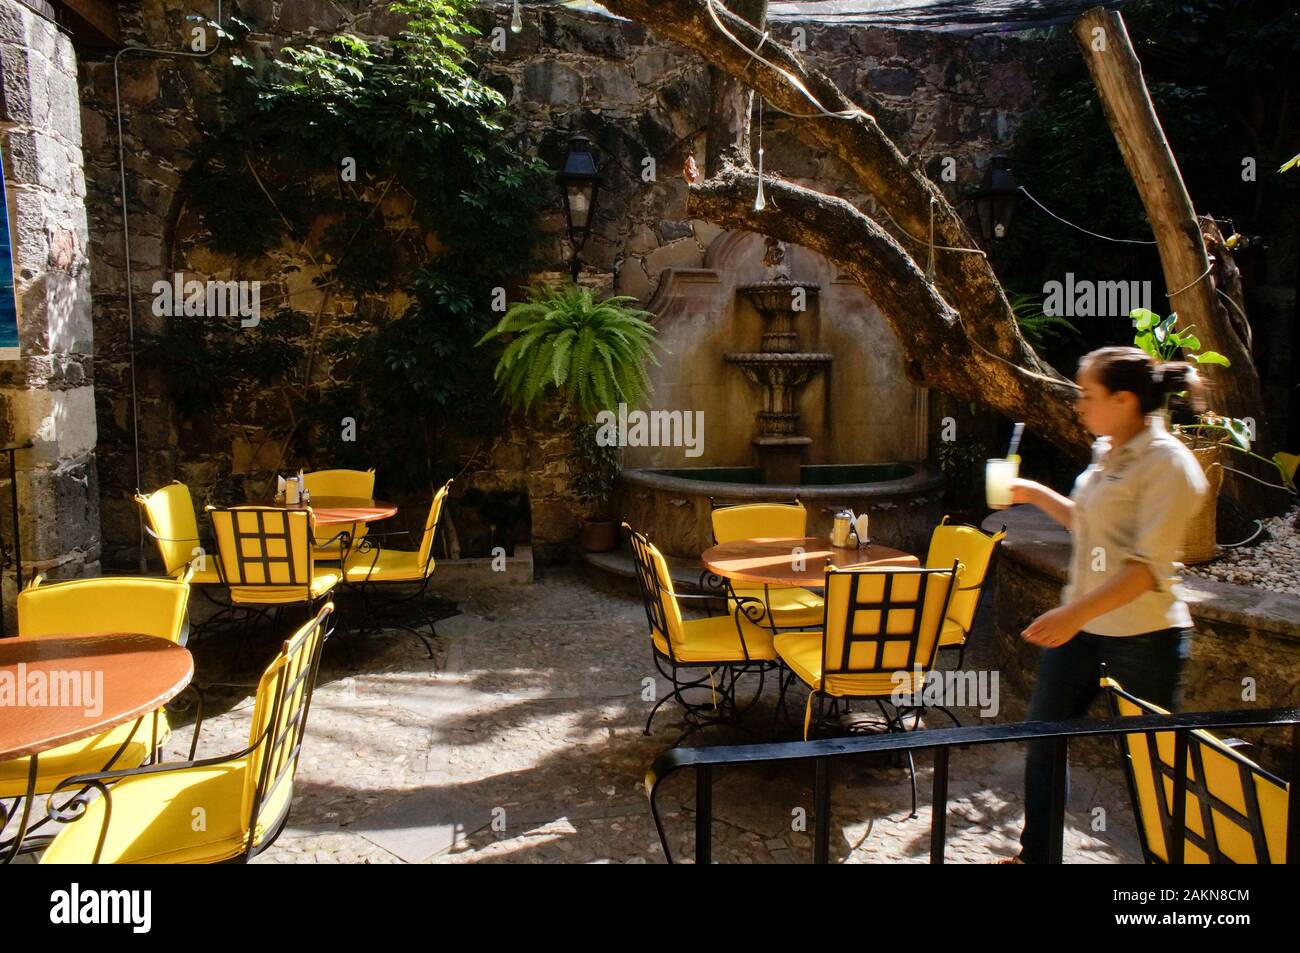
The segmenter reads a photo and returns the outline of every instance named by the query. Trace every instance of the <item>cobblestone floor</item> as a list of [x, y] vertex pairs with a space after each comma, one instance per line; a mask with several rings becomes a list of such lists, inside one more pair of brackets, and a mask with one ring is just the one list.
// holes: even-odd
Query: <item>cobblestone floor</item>
[[[649, 738], [640, 731], [651, 703], [643, 700], [644, 679], [654, 674], [640, 602], [572, 570], [549, 570], [531, 586], [456, 595], [455, 614], [441, 621], [432, 661], [415, 639], [396, 631], [353, 643], [351, 658], [339, 638], [327, 644], [310, 718], [289, 826], [256, 863], [664, 862], [642, 785], [647, 766], [682, 730], [671, 703], [660, 710]], [[831, 850], [835, 860], [851, 863], [928, 861], [930, 761], [919, 759], [920, 812], [910, 819], [908, 773], [902, 764], [864, 760], [836, 765]], [[715, 786], [714, 860], [743, 863], [805, 862], [811, 858], [811, 835], [798, 822], [812, 813], [812, 772], [804, 768], [764, 767], [720, 771]], [[1014, 854], [1022, 811], [1023, 753], [1017, 746], [960, 750], [952, 754], [948, 861], [983, 863]], [[1123, 781], [1112, 751], [1084, 750], [1075, 764], [1067, 834], [1067, 862], [1136, 862], [1139, 854]], [[211, 636], [193, 645], [209, 708], [201, 735], [200, 756], [236, 750], [246, 744], [257, 665], [275, 651], [269, 632], [246, 646]], [[665, 783], [661, 800], [673, 855], [688, 860], [693, 849], [693, 780], [684, 772]], [[716, 727], [692, 736], [691, 745], [745, 740]], [[755, 726], [770, 725], [774, 689], [752, 711]], [[169, 744], [173, 754], [187, 751], [191, 730], [178, 726]], [[1020, 717], [1024, 705], [1003, 692], [1001, 719]], [[797, 698], [786, 734], [794, 738], [803, 701]], [[979, 720], [974, 709], [957, 710], [965, 724]], [[979, 651], [967, 655], [966, 668], [980, 667]]]

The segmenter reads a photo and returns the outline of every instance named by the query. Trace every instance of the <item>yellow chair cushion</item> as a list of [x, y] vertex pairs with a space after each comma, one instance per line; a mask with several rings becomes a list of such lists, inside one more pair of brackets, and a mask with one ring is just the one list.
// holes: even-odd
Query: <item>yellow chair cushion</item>
[[[807, 589], [794, 587], [768, 588], [765, 592], [762, 587], [734, 589], [736, 596], [756, 599], [770, 608], [774, 624], [779, 627], [797, 627], [820, 628], [823, 622], [824, 602], [821, 596]], [[767, 623], [766, 612], [757, 621]]]
[[[1191, 731], [1191, 739], [1200, 744], [1200, 758], [1206, 777], [1197, 779], [1191, 750], [1188, 755], [1188, 780], [1201, 782], [1207, 791], [1244, 816], [1249, 809], [1238, 763], [1245, 762], [1262, 822], [1268, 857], [1259, 857], [1249, 830], [1213, 806], [1210, 813], [1220, 851], [1235, 864], [1284, 863], [1287, 823], [1288, 786], [1280, 786], [1260, 772], [1258, 764], [1234, 751], [1206, 730]], [[1151, 853], [1167, 863], [1166, 835], [1161, 825], [1155, 778], [1145, 734], [1123, 735], [1131, 759], [1139, 806], [1139, 815]], [[1144, 700], [1137, 704], [1122, 696], [1116, 696], [1117, 708], [1121, 716], [1166, 715], [1168, 710]], [[1189, 789], [1186, 795], [1186, 824], [1189, 831], [1205, 839], [1206, 835], [1199, 797]], [[1156, 732], [1158, 758], [1170, 769], [1175, 761], [1175, 743], [1173, 731]], [[1210, 856], [1189, 839], [1184, 842], [1184, 864], [1209, 864]], [[1161, 775], [1165, 810], [1172, 812], [1174, 804], [1173, 777]], [[1119, 685], [1111, 679], [1102, 679], [1101, 685]]]
[[[304, 586], [235, 586], [231, 588], [231, 601], [238, 603], [249, 603], [266, 605], [301, 603], [304, 598]], [[342, 578], [342, 572], [337, 568], [327, 569], [315, 568], [310, 589], [313, 600], [322, 597], [338, 585]]]
[[[212, 863], [236, 857], [245, 850], [247, 831], [245, 792], [250, 759], [242, 758], [218, 765], [167, 771], [120, 780], [111, 789], [111, 818], [100, 863]], [[92, 802], [82, 818], [62, 829], [41, 856], [41, 864], [92, 863], [104, 820], [105, 800], [101, 796]], [[284, 813], [293, 785], [279, 784], [268, 800], [261, 815], [273, 819]], [[259, 823], [255, 844], [274, 833]]]
[[822, 661], [822, 637], [820, 633], [794, 633], [778, 634], [774, 640], [774, 647], [779, 657], [797, 677], [812, 689], [834, 696], [872, 697], [888, 698], [896, 691], [909, 692], [921, 689], [922, 682], [913, 670], [904, 680], [896, 679], [894, 673], [844, 674], [832, 675], [823, 682]]
[[943, 623], [940, 633], [940, 647], [964, 645], [967, 637], [967, 632], [956, 619], [946, 618]]
[[[153, 716], [146, 715], [132, 737], [133, 721], [115, 727], [106, 732], [43, 752], [39, 755], [36, 793], [50, 793], [62, 780], [75, 775], [138, 767], [146, 761], [151, 751], [153, 730]], [[0, 763], [0, 798], [22, 797], [26, 794], [30, 764], [28, 757]], [[164, 743], [171, 733], [165, 710], [158, 711], [158, 744]], [[126, 747], [114, 761], [113, 756], [125, 742]]]
[[[346, 579], [348, 583], [418, 581], [423, 578], [425, 566], [420, 553], [416, 551], [383, 550], [378, 553], [358, 553], [348, 563], [345, 570]], [[431, 559], [428, 568], [431, 572], [435, 563]]]
[[[745, 661], [745, 652], [733, 617], [728, 615], [681, 621], [681, 627], [683, 638], [673, 646], [675, 658], [678, 662], [693, 663], [729, 663]], [[771, 630], [752, 623], [742, 616], [740, 620], [750, 660], [763, 661], [776, 660]], [[654, 632], [653, 637], [655, 649], [665, 656], [671, 655], [662, 633]]]
[[793, 504], [757, 503], [722, 507], [711, 512], [711, 521], [715, 539], [720, 544], [742, 539], [782, 537], [788, 538], [806, 536], [807, 511], [801, 503]]

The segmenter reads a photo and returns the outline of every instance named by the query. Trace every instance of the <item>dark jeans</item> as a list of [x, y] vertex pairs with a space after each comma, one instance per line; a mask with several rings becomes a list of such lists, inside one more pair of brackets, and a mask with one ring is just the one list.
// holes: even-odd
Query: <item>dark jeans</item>
[[[1100, 691], [1101, 665], [1106, 665], [1106, 674], [1120, 683], [1126, 691], [1171, 711], [1178, 707], [1182, 669], [1190, 651], [1192, 629], [1171, 629], [1135, 636], [1113, 637], [1081, 632], [1063, 646], [1043, 650], [1039, 662], [1027, 719], [1053, 721], [1083, 717]], [[1029, 742], [1025, 778], [1026, 817], [1021, 839], [1021, 859], [1026, 863], [1047, 863], [1050, 827], [1053, 740]]]

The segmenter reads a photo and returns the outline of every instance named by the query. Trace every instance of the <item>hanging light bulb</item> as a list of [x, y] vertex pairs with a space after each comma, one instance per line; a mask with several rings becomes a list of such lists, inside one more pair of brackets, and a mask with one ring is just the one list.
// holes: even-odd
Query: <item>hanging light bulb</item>
[[760, 146], [758, 150], [758, 184], [755, 202], [753, 207], [755, 212], [760, 212], [764, 210], [766, 203], [763, 186], [763, 150]]
[[510, 29], [513, 34], [520, 34], [523, 30], [523, 23], [521, 5], [520, 0], [514, 0]]

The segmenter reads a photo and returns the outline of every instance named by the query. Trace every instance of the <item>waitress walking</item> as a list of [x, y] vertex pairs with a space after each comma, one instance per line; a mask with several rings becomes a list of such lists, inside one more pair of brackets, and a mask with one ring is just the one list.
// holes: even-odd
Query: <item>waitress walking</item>
[[[1025, 640], [1043, 647], [1027, 718], [1050, 721], [1083, 717], [1098, 694], [1102, 665], [1126, 690], [1170, 710], [1177, 706], [1182, 668], [1190, 650], [1192, 622], [1187, 605], [1174, 593], [1175, 562], [1181, 555], [1187, 523], [1199, 509], [1209, 485], [1193, 453], [1166, 430], [1161, 412], [1169, 394], [1185, 391], [1193, 402], [1199, 403], [1200, 382], [1193, 367], [1182, 362], [1158, 364], [1136, 347], [1106, 347], [1087, 354], [1079, 363], [1077, 412], [1083, 426], [1096, 437], [1091, 465], [1079, 475], [1069, 499], [1038, 483], [1021, 479], [1013, 482], [1012, 502], [1034, 504], [1071, 531], [1072, 549], [1068, 578], [1060, 606], [1038, 616], [1021, 632]], [[1053, 740], [1029, 743], [1025, 784], [1026, 814], [1019, 857], [1009, 862], [1046, 863], [1049, 851]]]

